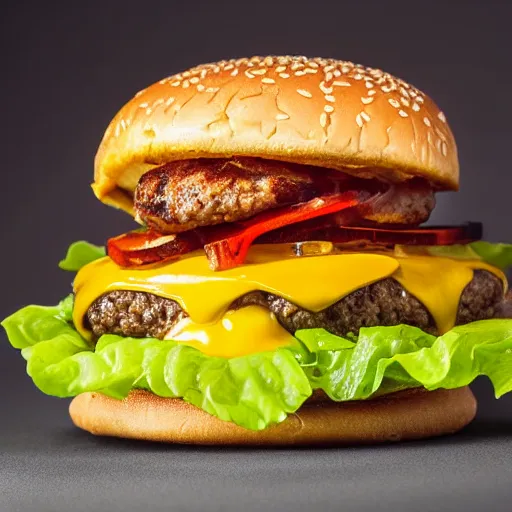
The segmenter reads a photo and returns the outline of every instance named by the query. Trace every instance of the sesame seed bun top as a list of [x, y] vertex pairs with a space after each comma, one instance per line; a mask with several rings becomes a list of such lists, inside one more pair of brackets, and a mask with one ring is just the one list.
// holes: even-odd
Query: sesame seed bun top
[[164, 79], [137, 93], [117, 114], [108, 127], [96, 155], [93, 189], [100, 200], [131, 212], [133, 192], [141, 175], [152, 168], [174, 160], [207, 157], [250, 156], [308, 164], [336, 169], [363, 177], [373, 177], [386, 181], [400, 181], [417, 176], [427, 178], [438, 190], [457, 190], [459, 181], [459, 167], [455, 141], [444, 115], [430, 98], [413, 86], [382, 71], [334, 59], [268, 56], [237, 59], [202, 65]]

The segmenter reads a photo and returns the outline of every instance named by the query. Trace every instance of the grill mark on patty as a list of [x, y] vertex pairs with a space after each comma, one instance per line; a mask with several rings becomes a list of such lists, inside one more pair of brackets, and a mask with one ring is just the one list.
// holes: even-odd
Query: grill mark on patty
[[[304, 309], [276, 295], [261, 291], [251, 292], [235, 300], [229, 309], [234, 309], [252, 305], [260, 305], [272, 311], [282, 326], [293, 334], [296, 330], [304, 328], [324, 328], [331, 333], [342, 336], [351, 332], [357, 334], [361, 327], [397, 325], [402, 323], [415, 326], [432, 334], [438, 334], [434, 320], [424, 305], [392, 278], [387, 278], [362, 288], [346, 296], [328, 308], [316, 313]], [[163, 298], [149, 293], [119, 290], [107, 293], [97, 299], [87, 311], [85, 323], [92, 331], [95, 338], [108, 333], [132, 337], [153, 337], [162, 339], [177, 322], [188, 315], [174, 300]], [[465, 288], [461, 296], [456, 321], [457, 325], [494, 317], [500, 310], [503, 299], [503, 288], [501, 280], [486, 270], [475, 270], [473, 279]]]

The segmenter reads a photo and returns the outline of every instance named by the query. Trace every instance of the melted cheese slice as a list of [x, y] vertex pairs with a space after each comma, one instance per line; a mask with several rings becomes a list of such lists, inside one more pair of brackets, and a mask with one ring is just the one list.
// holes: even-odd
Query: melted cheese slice
[[478, 260], [460, 260], [416, 254], [385, 252], [348, 252], [317, 256], [295, 257], [287, 246], [272, 246], [258, 245], [251, 248], [245, 265], [221, 272], [212, 272], [203, 251], [197, 251], [179, 260], [143, 268], [123, 269], [107, 257], [96, 261], [82, 268], [75, 279], [75, 294], [74, 321], [77, 328], [87, 339], [91, 336], [82, 322], [91, 303], [104, 293], [115, 290], [130, 290], [148, 292], [177, 301], [190, 317], [187, 321], [178, 325], [168, 337], [199, 348], [207, 354], [228, 357], [273, 349], [292, 342], [293, 338], [278, 323], [273, 314], [261, 307], [251, 306], [235, 311], [227, 311], [234, 300], [250, 291], [261, 290], [281, 296], [305, 309], [316, 312], [328, 307], [355, 290], [387, 277], [393, 277], [428, 309], [441, 333], [451, 329], [455, 324], [460, 297], [465, 287], [472, 280], [474, 268], [491, 271], [506, 283], [506, 278], [500, 270]]
[[181, 342], [196, 348], [209, 355], [223, 357], [235, 357], [258, 352], [272, 351], [281, 346], [288, 346], [296, 342], [295, 338], [279, 324], [274, 314], [261, 306], [251, 305], [240, 309], [227, 311], [220, 320], [209, 324], [200, 324], [195, 322], [190, 318], [184, 318], [165, 338]]

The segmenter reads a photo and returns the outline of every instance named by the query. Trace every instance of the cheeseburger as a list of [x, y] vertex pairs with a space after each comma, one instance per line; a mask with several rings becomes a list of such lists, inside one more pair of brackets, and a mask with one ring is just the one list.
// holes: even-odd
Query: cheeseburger
[[55, 307], [27, 306], [2, 321], [11, 343], [26, 358], [28, 375], [45, 394], [73, 398], [69, 411], [74, 424], [94, 434], [181, 443], [216, 444], [293, 444], [377, 442], [419, 438], [455, 432], [474, 419], [477, 404], [468, 386], [479, 374], [491, 378], [497, 397], [512, 390], [512, 320], [506, 318], [507, 281], [503, 271], [512, 261], [512, 246], [481, 241], [483, 227], [476, 222], [455, 226], [423, 226], [435, 205], [436, 193], [459, 188], [459, 169], [456, 144], [444, 114], [428, 96], [415, 87], [380, 70], [333, 59], [271, 56], [237, 59], [202, 65], [164, 79], [139, 92], [118, 112], [107, 129], [96, 155], [93, 189], [98, 200], [128, 212], [140, 225], [131, 232], [111, 237], [104, 246], [75, 242], [59, 266], [76, 273], [73, 292]]

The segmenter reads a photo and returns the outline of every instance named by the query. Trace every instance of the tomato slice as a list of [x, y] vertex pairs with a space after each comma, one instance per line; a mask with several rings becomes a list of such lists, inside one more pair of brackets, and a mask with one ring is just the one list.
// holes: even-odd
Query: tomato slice
[[289, 229], [285, 231], [279, 231], [268, 233], [258, 239], [255, 243], [289, 243], [305, 241], [315, 241], [326, 240], [335, 243], [341, 243], [363, 241], [377, 244], [392, 245], [444, 245], [465, 244], [482, 239], [482, 223], [471, 222], [462, 225], [452, 226], [427, 226], [410, 229], [393, 229], [369, 227], [335, 226], [320, 228], [312, 228], [302, 229], [298, 226], [294, 226], [295, 230]]
[[362, 195], [353, 191], [319, 197], [307, 202], [264, 212], [246, 221], [225, 225], [217, 232], [218, 238], [204, 245], [204, 249], [208, 258], [210, 266], [213, 270], [227, 270], [243, 263], [245, 259], [250, 246], [258, 236], [281, 227], [321, 216], [339, 212], [356, 206], [360, 204]]
[[135, 231], [107, 240], [107, 251], [110, 258], [120, 266], [125, 267], [139, 266], [178, 257], [182, 254], [187, 253], [202, 247], [201, 239], [193, 232], [189, 232], [169, 235], [164, 235], [154, 231], [139, 232]]

